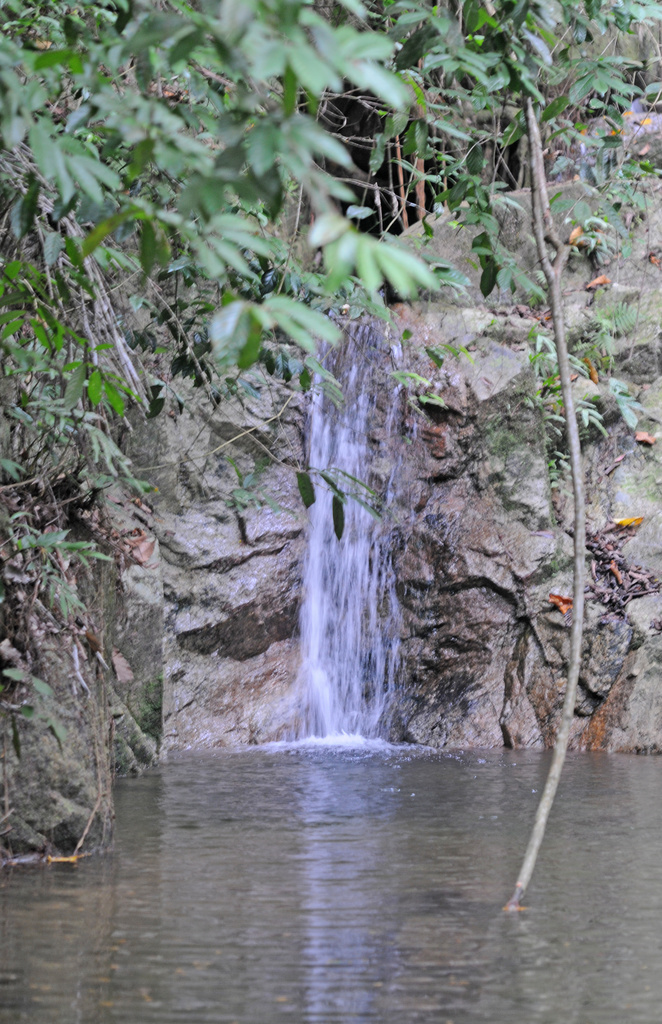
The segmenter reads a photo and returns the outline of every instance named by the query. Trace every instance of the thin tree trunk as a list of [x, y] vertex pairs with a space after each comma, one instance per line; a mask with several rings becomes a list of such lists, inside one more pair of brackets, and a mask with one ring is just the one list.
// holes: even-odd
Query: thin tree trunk
[[[532, 101], [528, 97], [525, 107], [532, 177], [532, 219], [538, 254], [547, 281], [564, 407], [574, 496], [574, 576], [572, 621], [567, 681], [561, 723], [557, 734], [551, 766], [538, 807], [532, 831], [514, 892], [504, 909], [511, 911], [520, 910], [520, 901], [530, 881], [544, 834], [565, 759], [574, 712], [581, 657], [584, 605], [585, 567], [585, 505], [584, 482], [578, 426], [573, 404], [569, 362], [566, 343], [561, 280], [569, 249], [559, 238], [552, 219], [546, 183], [541, 137]], [[548, 254], [547, 242], [556, 250], [553, 263]]]

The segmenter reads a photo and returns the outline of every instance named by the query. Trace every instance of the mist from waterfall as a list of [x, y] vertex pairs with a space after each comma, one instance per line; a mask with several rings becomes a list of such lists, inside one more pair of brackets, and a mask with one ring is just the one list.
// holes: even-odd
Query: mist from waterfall
[[[397, 467], [391, 464], [385, 477], [378, 437], [388, 437], [398, 410], [397, 388], [393, 385], [393, 399], [387, 412], [377, 410], [375, 376], [380, 367], [383, 380], [383, 339], [371, 324], [357, 326], [338, 356], [334, 368], [346, 399], [340, 410], [320, 391], [313, 398], [309, 427], [310, 466], [320, 470], [340, 470], [368, 484], [378, 477], [385, 512], [379, 523], [351, 497], [344, 505], [345, 527], [339, 542], [333, 528], [331, 492], [316, 486], [317, 501], [310, 509], [309, 545], [304, 571], [304, 598], [300, 616], [302, 656], [300, 679], [303, 692], [303, 718], [298, 737], [326, 737], [345, 734], [369, 737], [387, 736], [399, 658], [400, 617], [392, 561], [392, 521], [387, 513]], [[367, 495], [344, 477], [343, 489]]]

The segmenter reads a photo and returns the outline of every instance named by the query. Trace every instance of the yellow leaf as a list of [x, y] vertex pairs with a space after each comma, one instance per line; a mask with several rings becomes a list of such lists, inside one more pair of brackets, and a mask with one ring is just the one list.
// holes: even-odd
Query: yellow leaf
[[76, 864], [79, 860], [92, 855], [89, 853], [82, 853], [69, 856], [56, 856], [48, 855], [46, 859], [47, 863], [61, 863]]
[[640, 525], [643, 521], [643, 517], [634, 517], [630, 518], [626, 518], [615, 521], [616, 525], [624, 527], [631, 526], [636, 526]]

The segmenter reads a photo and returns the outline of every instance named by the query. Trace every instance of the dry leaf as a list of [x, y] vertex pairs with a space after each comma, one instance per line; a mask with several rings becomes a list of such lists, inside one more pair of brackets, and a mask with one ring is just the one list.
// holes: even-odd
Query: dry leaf
[[599, 381], [597, 370], [592, 362], [589, 358], [585, 357], [583, 360], [589, 371], [589, 376], [592, 382], [597, 385]]
[[654, 444], [656, 442], [656, 438], [649, 433], [645, 431], [637, 431], [635, 434], [635, 439], [637, 442], [644, 443], [650, 445]]
[[142, 565], [147, 565], [154, 551], [156, 542], [155, 540], [149, 540], [146, 536], [138, 542], [138, 544], [133, 547], [132, 554], [135, 561]]
[[623, 584], [622, 576], [614, 560], [612, 560], [609, 566], [610, 570], [616, 579], [619, 585]]
[[586, 285], [586, 290], [590, 290], [598, 287], [604, 285], [610, 284], [612, 280], [603, 274], [598, 276], [591, 281]]
[[129, 663], [118, 649], [114, 648], [112, 654], [111, 660], [118, 682], [123, 683], [131, 683], [134, 679], [134, 675]]
[[651, 145], [647, 144], [646, 145], [642, 147], [642, 149], [638, 151], [638, 156], [642, 157], [646, 155], [647, 155], [650, 150], [650, 146]]
[[124, 537], [124, 541], [132, 548], [139, 545], [146, 537], [145, 531], [139, 528], [135, 528], [129, 536]]
[[636, 517], [620, 519], [615, 521], [616, 525], [623, 527], [632, 526], [636, 526], [640, 525], [643, 521], [643, 516], [641, 517]]
[[572, 231], [569, 237], [568, 244], [573, 245], [577, 243], [584, 233], [582, 227], [578, 225]]
[[659, 267], [662, 262], [659, 257], [658, 257], [651, 251], [648, 255], [648, 259], [650, 263], [654, 265]]
[[102, 647], [100, 639], [91, 631], [89, 629], [85, 631], [85, 636], [91, 649], [94, 654], [102, 652]]
[[549, 593], [549, 601], [557, 607], [564, 616], [573, 606], [573, 599], [571, 598], [556, 594]]
[[626, 456], [626, 454], [622, 454], [615, 459], [613, 463], [604, 470], [605, 475], [611, 474], [623, 460]]

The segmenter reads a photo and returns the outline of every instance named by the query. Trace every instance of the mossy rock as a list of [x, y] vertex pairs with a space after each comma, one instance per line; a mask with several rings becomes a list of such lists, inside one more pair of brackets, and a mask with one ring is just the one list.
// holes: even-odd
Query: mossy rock
[[144, 684], [137, 695], [130, 704], [130, 709], [137, 724], [144, 734], [150, 737], [159, 745], [163, 729], [162, 722], [163, 690], [163, 678], [161, 673], [157, 678]]

